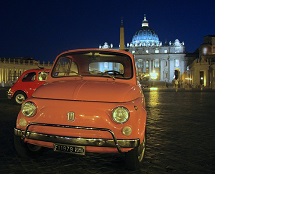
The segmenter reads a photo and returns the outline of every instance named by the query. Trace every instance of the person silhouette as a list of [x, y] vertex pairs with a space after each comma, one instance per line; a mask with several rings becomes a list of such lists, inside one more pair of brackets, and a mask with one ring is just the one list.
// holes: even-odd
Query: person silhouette
[[174, 84], [175, 82], [175, 90], [177, 93], [178, 89], [178, 80], [176, 78]]

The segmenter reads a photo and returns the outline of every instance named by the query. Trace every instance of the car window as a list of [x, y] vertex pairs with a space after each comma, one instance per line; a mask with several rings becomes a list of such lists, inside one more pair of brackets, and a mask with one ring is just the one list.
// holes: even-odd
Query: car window
[[61, 56], [55, 64], [52, 74], [53, 77], [81, 76], [111, 77], [117, 78], [128, 79], [133, 77], [133, 67], [130, 56], [125, 55], [120, 53], [102, 52], [92, 51], [90, 52], [84, 51], [82, 52], [77, 52], [71, 53]]
[[23, 77], [22, 82], [28, 82], [35, 81], [36, 77], [36, 73], [35, 72], [31, 72], [29, 73], [28, 73]]
[[94, 63], [90, 63], [88, 68], [89, 70], [87, 71], [91, 74], [98, 75], [106, 75], [104, 74], [119, 76], [123, 76], [124, 78], [124, 68], [123, 64], [116, 62], [92, 62]]
[[47, 79], [48, 73], [43, 71], [41, 72], [39, 72], [38, 76], [38, 80], [41, 81], [45, 81]]
[[77, 76], [79, 75], [78, 71], [78, 67], [76, 63], [71, 59], [67, 57], [61, 57], [56, 64], [52, 74], [56, 77], [71, 76]]

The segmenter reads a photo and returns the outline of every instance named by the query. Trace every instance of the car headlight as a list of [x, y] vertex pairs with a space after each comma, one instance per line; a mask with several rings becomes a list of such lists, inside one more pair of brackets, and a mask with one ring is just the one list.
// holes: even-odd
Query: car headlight
[[23, 102], [21, 110], [23, 114], [24, 115], [28, 117], [31, 117], [35, 115], [36, 113], [37, 108], [35, 104], [32, 102], [29, 101], [24, 103]]
[[120, 106], [118, 108], [117, 106], [114, 110], [113, 108], [112, 115], [112, 117], [115, 122], [120, 123], [126, 123], [124, 122], [128, 121], [129, 117], [129, 112], [127, 108]]

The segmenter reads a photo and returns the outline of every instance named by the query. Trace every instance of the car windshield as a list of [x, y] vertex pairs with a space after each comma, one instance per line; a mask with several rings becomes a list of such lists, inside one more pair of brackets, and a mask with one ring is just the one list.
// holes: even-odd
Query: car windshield
[[88, 52], [84, 51], [82, 52], [77, 52], [65, 54], [59, 57], [52, 71], [52, 77], [63, 77], [86, 76], [108, 77], [117, 78], [128, 79], [132, 78], [133, 74], [132, 62], [129, 56], [124, 54], [113, 52], [106, 52], [92, 51]]

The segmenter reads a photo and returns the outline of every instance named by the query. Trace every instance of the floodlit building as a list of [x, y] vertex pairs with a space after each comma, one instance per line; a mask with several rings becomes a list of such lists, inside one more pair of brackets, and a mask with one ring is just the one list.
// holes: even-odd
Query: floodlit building
[[[186, 68], [185, 53], [185, 49], [184, 42], [180, 42], [177, 38], [174, 42], [162, 43], [159, 39], [159, 37], [152, 28], [151, 29], [145, 14], [141, 27], [133, 36], [131, 42], [126, 45], [125, 49], [135, 55], [136, 66], [141, 80], [160, 81], [168, 83], [172, 83], [175, 78], [180, 78], [181, 74], [183, 74]], [[124, 38], [123, 33], [124, 35], [124, 28], [122, 20], [120, 31], [120, 38]], [[112, 48], [112, 44], [104, 43], [104, 45], [98, 47], [103, 48]], [[121, 43], [125, 40], [120, 39], [120, 48], [124, 45]]]
[[215, 89], [215, 35], [208, 35], [204, 37], [203, 42], [200, 46], [198, 50], [196, 51], [196, 55], [192, 60], [191, 64], [187, 67], [187, 77], [190, 81], [191, 86], [195, 88], [204, 88]]

